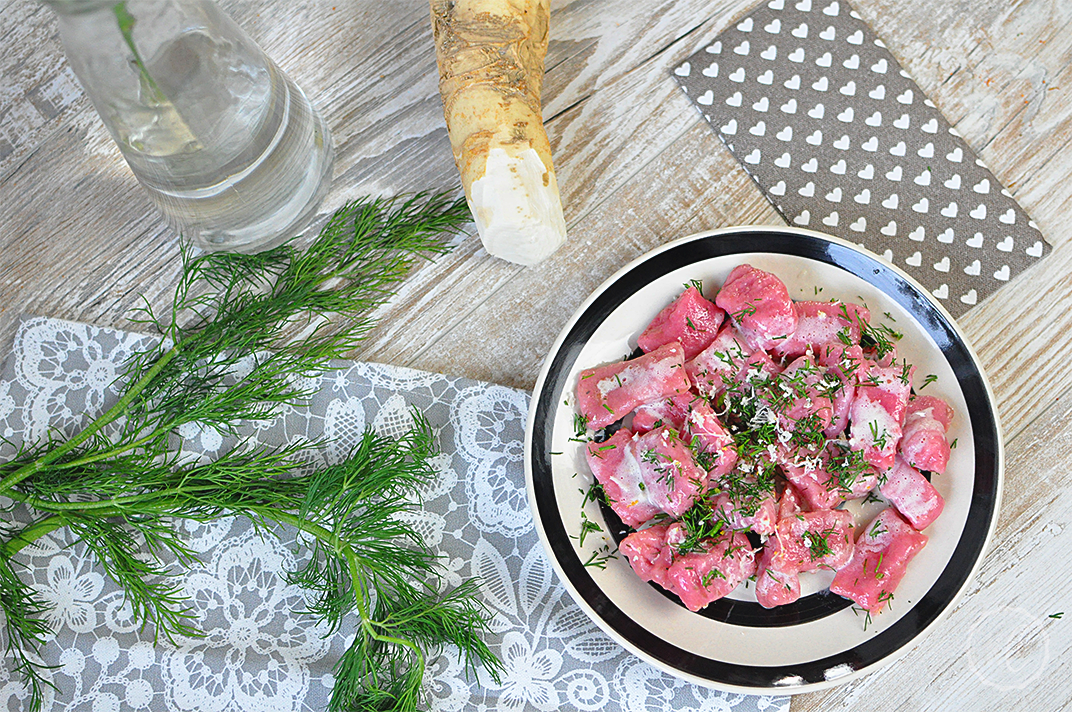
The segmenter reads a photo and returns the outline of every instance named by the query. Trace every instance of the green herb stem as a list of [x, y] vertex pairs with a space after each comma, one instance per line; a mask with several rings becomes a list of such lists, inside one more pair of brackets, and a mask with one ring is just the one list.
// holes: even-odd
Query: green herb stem
[[[158, 320], [147, 304], [140, 321], [155, 327], [163, 339], [139, 352], [124, 366], [125, 387], [116, 403], [69, 439], [25, 444], [0, 469], [0, 493], [30, 509], [37, 518], [21, 527], [0, 522], [0, 602], [8, 657], [30, 692], [25, 707], [39, 711], [49, 684], [35, 655], [48, 640], [47, 603], [15, 572], [13, 557], [42, 536], [66, 526], [122, 589], [135, 619], [168, 638], [200, 634], [165, 552], [181, 565], [196, 565], [199, 556], [183, 540], [174, 519], [204, 521], [223, 516], [246, 516], [259, 528], [292, 525], [311, 539], [312, 556], [286, 579], [312, 593], [309, 612], [336, 630], [349, 612], [360, 617], [359, 635], [337, 664], [329, 712], [357, 709], [416, 710], [428, 654], [444, 644], [456, 645], [465, 657], [467, 670], [483, 665], [496, 680], [501, 665], [481, 638], [488, 625], [472, 579], [444, 594], [438, 561], [417, 530], [398, 516], [410, 509], [419, 485], [433, 476], [434, 435], [424, 416], [414, 412], [414, 430], [395, 441], [367, 430], [351, 454], [340, 463], [316, 470], [304, 456], [324, 443], [303, 441], [274, 449], [253, 447], [241, 439], [243, 425], [272, 418], [279, 406], [301, 407], [310, 395], [295, 380], [321, 373], [356, 348], [374, 325], [369, 312], [387, 302], [416, 259], [446, 251], [445, 239], [471, 220], [465, 201], [442, 194], [385, 200], [367, 198], [339, 209], [304, 253], [289, 245], [253, 255], [215, 253], [194, 257], [184, 252], [184, 268], [167, 321]], [[180, 427], [191, 423], [238, 439], [238, 444], [208, 462], [183, 460], [171, 444]]]
[[111, 408], [88, 425], [76, 435], [36, 460], [20, 468], [0, 481], [0, 493], [8, 495], [12, 488], [34, 474], [40, 472], [53, 462], [61, 458], [98, 433], [107, 425], [113, 422], [123, 414], [129, 406], [154, 380], [157, 376], [178, 353], [178, 344], [167, 352], [132, 386], [124, 394]]

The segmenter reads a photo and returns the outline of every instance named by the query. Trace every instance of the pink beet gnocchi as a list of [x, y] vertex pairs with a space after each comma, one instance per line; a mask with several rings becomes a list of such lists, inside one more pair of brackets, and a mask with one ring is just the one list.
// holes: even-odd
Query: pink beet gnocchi
[[[946, 435], [955, 414], [942, 399], [913, 392], [914, 367], [897, 357], [893, 342], [900, 336], [887, 325], [873, 326], [867, 306], [846, 302], [793, 301], [778, 276], [743, 264], [732, 271], [712, 302], [695, 283], [662, 310], [638, 337], [639, 357], [581, 371], [575, 400], [588, 433], [587, 461], [607, 503], [629, 529], [618, 549], [639, 577], [672, 592], [692, 611], [700, 610], [752, 578], [757, 601], [766, 607], [790, 604], [801, 596], [801, 577], [821, 569], [836, 571], [831, 590], [876, 613], [890, 600], [909, 563], [928, 540], [920, 531], [935, 521], [945, 502], [923, 472], [943, 473], [951, 453]], [[880, 495], [889, 505], [857, 540], [845, 501]]]
[[668, 343], [679, 342], [684, 350], [686, 360], [693, 358], [707, 347], [716, 337], [725, 315], [723, 310], [703, 297], [699, 290], [694, 286], [690, 286], [672, 303], [661, 311], [636, 340], [638, 345], [644, 352], [650, 352]]

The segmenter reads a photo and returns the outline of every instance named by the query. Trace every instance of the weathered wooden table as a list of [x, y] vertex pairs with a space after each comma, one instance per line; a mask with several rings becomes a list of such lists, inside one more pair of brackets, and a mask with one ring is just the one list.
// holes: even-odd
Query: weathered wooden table
[[[1072, 648], [1072, 597], [1066, 575], [1072, 563], [1072, 420], [1072, 370], [1062, 366], [1072, 340], [1072, 232], [1065, 211], [1072, 207], [1072, 4], [1056, 0], [949, 2], [945, 0], [857, 0], [857, 10], [1038, 223], [1056, 250], [961, 319], [989, 373], [1004, 424], [1008, 461], [1003, 507], [994, 546], [961, 604], [903, 660], [852, 685], [793, 699], [793, 712], [867, 706], [872, 709], [1061, 709], [1072, 705], [1072, 685], [1062, 662]], [[751, 8], [755, 0], [554, 1], [544, 103], [571, 238], [567, 246], [537, 268], [524, 269], [489, 257], [471, 236], [450, 254], [420, 268], [386, 309], [367, 347], [354, 356], [531, 388], [543, 357], [565, 320], [590, 291], [628, 260], [672, 238], [713, 227], [783, 222], [674, 84], [667, 71]], [[143, 295], [155, 306], [167, 304], [179, 270], [178, 240], [149, 205], [64, 61], [52, 14], [32, 0], [0, 0], [0, 348], [8, 351], [19, 313], [35, 313], [118, 327]], [[223, 0], [222, 4], [306, 90], [325, 115], [338, 146], [334, 184], [324, 214], [355, 196], [450, 187], [457, 182], [443, 120], [426, 1]]]

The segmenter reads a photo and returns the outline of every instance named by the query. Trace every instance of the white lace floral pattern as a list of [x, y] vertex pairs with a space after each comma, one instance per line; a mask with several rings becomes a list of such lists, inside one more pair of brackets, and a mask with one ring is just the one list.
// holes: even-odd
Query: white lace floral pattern
[[[652, 668], [614, 643], [574, 604], [556, 578], [536, 537], [523, 486], [522, 443], [528, 400], [526, 394], [500, 386], [363, 362], [300, 385], [320, 389], [308, 410], [282, 409], [279, 418], [247, 429], [251, 441], [268, 444], [329, 437], [333, 445], [314, 458], [319, 465], [344, 456], [366, 426], [395, 437], [412, 425], [412, 406], [424, 413], [437, 431], [442, 452], [431, 462], [438, 476], [419, 493], [421, 508], [410, 520], [443, 555], [445, 586], [458, 585], [464, 577], [479, 576], [492, 630], [488, 643], [504, 664], [498, 682], [484, 671], [472, 678], [453, 648], [430, 661], [424, 687], [429, 708], [441, 712], [600, 710], [715, 712], [788, 709], [788, 699], [731, 695], [690, 685]], [[332, 637], [313, 619], [300, 613], [307, 603], [300, 589], [287, 585], [279, 573], [297, 566], [294, 530], [264, 538], [240, 518], [179, 525], [203, 564], [181, 573], [178, 580], [191, 602], [204, 637], [152, 643], [152, 632], [141, 628], [119, 590], [68, 531], [58, 530], [22, 550], [19, 556], [40, 597], [52, 606], [48, 620], [56, 635], [42, 651], [58, 691], [46, 690], [45, 712], [119, 712], [124, 709], [181, 712], [309, 712], [325, 709], [333, 681], [331, 670], [353, 633], [353, 619]], [[119, 365], [147, 343], [143, 337], [53, 319], [24, 319], [0, 385], [0, 433], [13, 442], [40, 439], [53, 428], [68, 433], [115, 400]], [[230, 445], [214, 433], [192, 427], [181, 433], [191, 457], [209, 457]], [[0, 666], [0, 709], [22, 709], [26, 693], [8, 663]], [[10, 454], [12, 444], [0, 441], [0, 455]]]

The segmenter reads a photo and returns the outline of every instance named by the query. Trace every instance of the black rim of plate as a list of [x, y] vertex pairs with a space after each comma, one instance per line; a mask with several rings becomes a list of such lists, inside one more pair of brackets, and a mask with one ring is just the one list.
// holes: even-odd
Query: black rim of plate
[[[683, 240], [636, 264], [604, 289], [574, 322], [548, 368], [542, 388], [536, 396], [529, 457], [533, 482], [533, 499], [550, 549], [569, 582], [605, 625], [646, 655], [689, 676], [737, 687], [772, 690], [829, 682], [827, 671], [857, 671], [875, 665], [906, 646], [939, 617], [965, 585], [985, 545], [997, 504], [999, 481], [999, 438], [997, 424], [983, 374], [947, 316], [892, 267], [847, 245], [804, 232], [781, 232], [761, 229], [717, 234]], [[866, 280], [911, 313], [937, 344], [958, 379], [966, 401], [974, 437], [975, 458], [974, 489], [965, 526], [951, 558], [930, 590], [891, 627], [849, 650], [811, 661], [783, 666], [740, 665], [707, 658], [678, 648], [654, 635], [625, 615], [601, 590], [575, 553], [558, 510], [550, 460], [553, 417], [567, 387], [565, 380], [584, 345], [608, 315], [635, 292], [668, 272], [708, 259], [750, 252], [785, 254], [830, 264]], [[800, 621], [791, 618], [770, 625], [792, 625]]]

